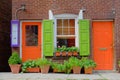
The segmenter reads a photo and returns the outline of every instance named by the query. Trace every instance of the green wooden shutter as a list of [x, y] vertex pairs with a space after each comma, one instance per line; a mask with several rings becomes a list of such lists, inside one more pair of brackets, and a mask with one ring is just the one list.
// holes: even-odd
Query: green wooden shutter
[[54, 46], [54, 35], [53, 30], [54, 32], [53, 28], [54, 30], [53, 25], [53, 20], [43, 20], [43, 56], [53, 56]]
[[89, 20], [79, 20], [79, 40], [80, 52], [80, 56], [88, 56], [90, 53], [90, 41], [89, 28], [90, 24], [89, 26]]

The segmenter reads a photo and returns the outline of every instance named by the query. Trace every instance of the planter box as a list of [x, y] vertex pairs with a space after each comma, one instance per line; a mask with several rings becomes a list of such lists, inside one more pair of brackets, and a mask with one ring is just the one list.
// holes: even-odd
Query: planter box
[[16, 74], [17, 72], [18, 74], [21, 68], [21, 64], [10, 65], [9, 63], [9, 65], [11, 69], [12, 73]]
[[27, 72], [35, 73], [39, 73], [40, 72], [40, 68], [36, 67], [37, 68], [27, 68]]
[[80, 74], [81, 70], [82, 69], [78, 66], [73, 66], [73, 73], [76, 74]]
[[84, 68], [85, 75], [86, 74], [92, 74], [92, 72], [93, 68], [91, 67], [87, 68]]

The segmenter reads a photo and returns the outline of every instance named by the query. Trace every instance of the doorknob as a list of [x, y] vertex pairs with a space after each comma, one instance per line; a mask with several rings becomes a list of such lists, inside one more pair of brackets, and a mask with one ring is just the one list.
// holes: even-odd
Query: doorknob
[[100, 50], [104, 51], [108, 49], [106, 48], [99, 48], [99, 50]]

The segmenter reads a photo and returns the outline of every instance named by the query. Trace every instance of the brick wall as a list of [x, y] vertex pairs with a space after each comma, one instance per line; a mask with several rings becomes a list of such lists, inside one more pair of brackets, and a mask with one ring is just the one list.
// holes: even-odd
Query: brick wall
[[[114, 37], [115, 40], [115, 46], [116, 60], [116, 65], [119, 59], [120, 61], [120, 7], [119, 9], [120, 4], [120, 0], [115, 0], [115, 14], [116, 12], [115, 19], [115, 31], [114, 29], [115, 34], [114, 32], [115, 36], [114, 34], [115, 38]], [[118, 65], [117, 64], [117, 66], [118, 66]]]
[[8, 60], [9, 56], [11, 55], [10, 40], [10, 21], [12, 17], [11, 10], [11, 0], [1, 0], [0, 3], [0, 71], [9, 71]]
[[[120, 22], [120, 7], [119, 9], [120, 4], [120, 0], [13, 0], [12, 11], [12, 19], [15, 19], [15, 10], [21, 6], [21, 4], [26, 4], [26, 11], [19, 11], [18, 14], [18, 18], [21, 19], [29, 19], [33, 20], [42, 19], [48, 19], [48, 10], [52, 10], [54, 15], [59, 14], [67, 13], [76, 14], [78, 15], [79, 11], [84, 8], [85, 9], [84, 16], [85, 19], [98, 20], [114, 20], [114, 48], [115, 60], [116, 64], [119, 58], [120, 59], [120, 29], [119, 30]], [[115, 15], [113, 11], [115, 10]]]
[[48, 17], [48, 10], [51, 9], [55, 15], [56, 14], [67, 13], [78, 14], [80, 10], [81, 9], [83, 8], [87, 10], [84, 13], [85, 18], [94, 19], [113, 19], [114, 17], [113, 13], [112, 15], [112, 10], [114, 7], [114, 0], [73, 0], [75, 1], [71, 0], [13, 0], [12, 11], [12, 12], [13, 17], [12, 15], [13, 20], [15, 17], [15, 10], [21, 6], [21, 4], [26, 4], [26, 6], [27, 10], [25, 12], [21, 11], [18, 12], [18, 15], [19, 19], [47, 19]]

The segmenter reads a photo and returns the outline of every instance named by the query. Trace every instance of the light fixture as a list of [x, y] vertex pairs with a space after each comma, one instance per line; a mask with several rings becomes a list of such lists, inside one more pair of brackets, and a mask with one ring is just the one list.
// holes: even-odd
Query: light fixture
[[15, 15], [15, 19], [18, 19], [17, 13], [19, 13], [17, 12], [21, 10], [24, 11], [26, 10], [26, 5], [25, 4], [21, 4], [21, 7], [17, 9], [16, 8]]

